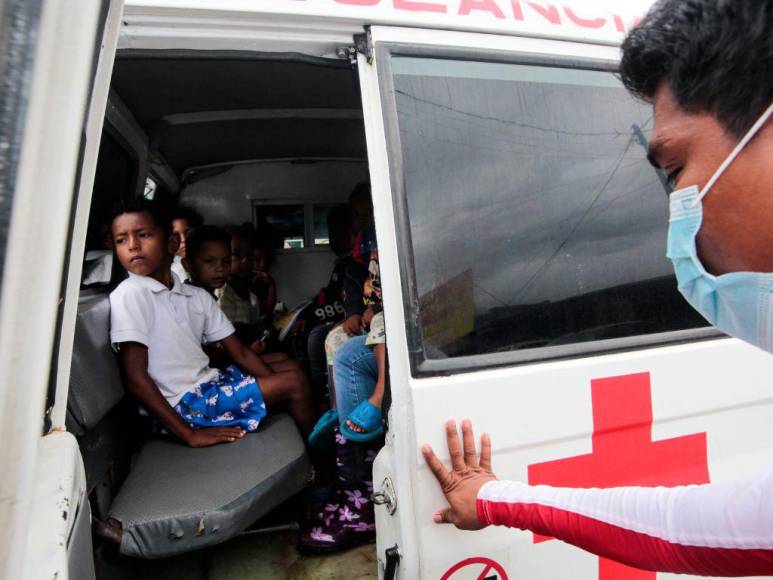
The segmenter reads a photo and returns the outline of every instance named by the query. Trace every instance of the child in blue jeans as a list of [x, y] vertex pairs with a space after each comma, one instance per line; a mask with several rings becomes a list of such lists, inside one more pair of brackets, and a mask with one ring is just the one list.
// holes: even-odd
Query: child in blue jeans
[[[383, 443], [382, 436], [363, 442], [356, 442], [346, 437], [335, 428], [335, 439], [337, 486], [329, 501], [322, 504], [311, 514], [310, 519], [299, 540], [299, 547], [306, 552], [330, 552], [343, 550], [375, 539], [375, 518], [374, 507], [370, 499], [373, 490], [372, 479], [372, 464]], [[335, 357], [336, 403], [343, 417], [348, 416], [358, 405], [372, 397], [380, 376], [376, 353], [367, 335], [352, 338], [340, 347]]]
[[374, 243], [370, 244], [368, 275], [362, 290], [366, 307], [363, 317], [364, 324], [369, 329], [367, 335], [354, 336], [338, 344], [333, 357], [334, 390], [337, 416], [341, 427], [333, 427], [338, 485], [331, 499], [312, 513], [309, 524], [300, 536], [299, 548], [313, 552], [328, 552], [341, 550], [373, 540], [375, 536], [375, 515], [370, 496], [372, 492], [372, 463], [383, 442], [383, 429], [381, 425], [381, 408], [385, 384], [385, 335], [377, 248], [375, 244], [375, 231], [371, 225], [365, 232]]
[[[362, 259], [367, 265], [367, 274], [363, 282], [362, 301], [365, 309], [360, 319], [360, 333], [367, 333], [367, 345], [373, 349], [378, 368], [378, 378], [374, 388], [367, 396], [350, 409], [338, 406], [322, 417], [315, 426], [310, 439], [312, 445], [323, 439], [331, 421], [337, 419], [340, 423], [340, 430], [349, 439], [360, 442], [366, 442], [378, 438], [383, 432], [381, 425], [382, 414], [381, 408], [384, 392], [386, 371], [385, 362], [385, 336], [378, 252], [374, 226], [371, 222], [363, 231], [360, 241]], [[353, 336], [343, 327], [336, 327], [327, 335], [325, 346], [332, 377], [331, 385], [336, 392], [335, 399], [338, 400], [338, 373], [336, 369], [338, 362], [338, 353], [347, 344], [362, 336]]]

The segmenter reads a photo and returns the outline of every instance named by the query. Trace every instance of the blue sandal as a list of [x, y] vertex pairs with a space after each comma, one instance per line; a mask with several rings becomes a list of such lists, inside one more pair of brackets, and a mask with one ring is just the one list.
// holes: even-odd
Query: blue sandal
[[362, 401], [351, 413], [347, 419], [364, 430], [362, 432], [358, 432], [351, 429], [348, 425], [346, 421], [342, 421], [339, 428], [341, 433], [349, 440], [357, 442], [367, 442], [372, 440], [383, 434], [383, 427], [381, 423], [382, 415], [381, 409], [375, 406], [368, 401]]
[[334, 443], [333, 434], [334, 428], [338, 421], [338, 412], [336, 408], [332, 408], [325, 412], [316, 423], [308, 438], [308, 443], [310, 448], [322, 450], [327, 450], [332, 449]]

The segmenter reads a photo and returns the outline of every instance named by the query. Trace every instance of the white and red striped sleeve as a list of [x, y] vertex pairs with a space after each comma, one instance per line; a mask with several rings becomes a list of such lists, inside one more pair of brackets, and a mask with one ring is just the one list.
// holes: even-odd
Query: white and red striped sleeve
[[715, 576], [773, 575], [773, 469], [750, 478], [731, 482], [666, 488], [626, 487], [603, 489], [571, 489], [504, 481], [489, 482], [480, 489], [477, 499], [478, 518], [485, 524], [510, 526], [557, 538], [603, 557], [645, 570]]

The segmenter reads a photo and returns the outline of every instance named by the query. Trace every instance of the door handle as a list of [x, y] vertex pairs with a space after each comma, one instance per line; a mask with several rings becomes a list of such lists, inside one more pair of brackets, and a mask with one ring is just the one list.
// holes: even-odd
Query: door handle
[[397, 569], [400, 559], [400, 555], [398, 547], [396, 543], [394, 546], [385, 550], [385, 554], [386, 562], [384, 574], [384, 580], [395, 580]]

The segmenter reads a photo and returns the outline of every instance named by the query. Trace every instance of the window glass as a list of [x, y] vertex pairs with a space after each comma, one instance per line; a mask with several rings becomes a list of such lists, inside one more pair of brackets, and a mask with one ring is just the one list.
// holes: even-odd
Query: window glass
[[276, 248], [288, 249], [305, 248], [304, 208], [303, 204], [288, 204], [286, 205], [256, 205], [256, 222], [260, 230], [261, 224], [266, 224], [274, 231], [272, 237], [276, 240], [275, 244]]
[[561, 345], [686, 329], [706, 324], [677, 293], [671, 266], [666, 258], [667, 192], [646, 158], [646, 141], [652, 128], [651, 108], [632, 100], [611, 72], [394, 56], [392, 66], [402, 158], [424, 356], [431, 359]]
[[330, 211], [335, 205], [329, 204], [315, 204], [313, 208], [313, 215], [314, 223], [313, 228], [314, 246], [320, 246], [329, 245], [329, 239], [327, 223], [327, 218]]
[[151, 201], [154, 200], [156, 192], [157, 187], [157, 183], [152, 177], [148, 176], [146, 179], [143, 195], [144, 198]]
[[138, 162], [109, 132], [103, 131], [100, 146], [91, 201], [83, 267], [82, 271], [81, 288], [92, 286], [107, 285], [120, 279], [125, 273], [119, 263], [113, 259], [112, 239], [110, 233], [112, 211], [117, 201], [131, 199], [135, 194], [135, 187], [138, 168]]

